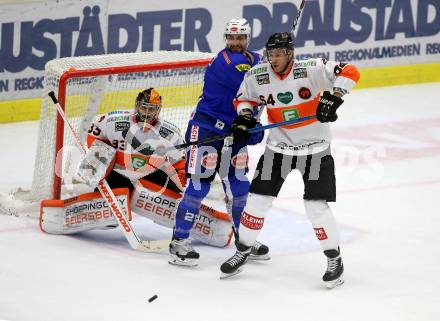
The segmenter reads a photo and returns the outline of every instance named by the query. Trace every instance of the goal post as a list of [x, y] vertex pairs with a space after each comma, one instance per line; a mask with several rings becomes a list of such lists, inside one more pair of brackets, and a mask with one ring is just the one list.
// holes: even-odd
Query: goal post
[[96, 115], [122, 109], [134, 109], [134, 103], [138, 92], [150, 87], [156, 88], [162, 96], [162, 105], [161, 118], [170, 121], [179, 127], [184, 135], [191, 112], [195, 107], [202, 91], [204, 72], [214, 54], [176, 51], [159, 51], [157, 52], [147, 52], [64, 58], [52, 60], [46, 66], [38, 139], [33, 181], [30, 193], [29, 200], [37, 201], [45, 198], [58, 199], [62, 197], [64, 184], [68, 183], [79, 162], [79, 153], [75, 153], [74, 142], [69, 131], [64, 129], [64, 123], [47, 94], [50, 90], [57, 93], [59, 102], [82, 141], [86, 139], [87, 131]]

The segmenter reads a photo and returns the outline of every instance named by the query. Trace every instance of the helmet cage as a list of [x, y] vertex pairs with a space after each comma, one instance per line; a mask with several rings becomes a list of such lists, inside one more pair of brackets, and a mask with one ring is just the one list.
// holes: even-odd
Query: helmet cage
[[144, 122], [150, 122], [158, 117], [159, 114], [161, 109], [161, 104], [154, 104], [143, 101], [140, 101], [136, 103], [136, 115], [139, 121]]
[[136, 115], [138, 121], [143, 122], [151, 122], [157, 118], [160, 112], [162, 106], [161, 101], [161, 97], [157, 91], [153, 87], [143, 91], [139, 93], [136, 99], [135, 107]]

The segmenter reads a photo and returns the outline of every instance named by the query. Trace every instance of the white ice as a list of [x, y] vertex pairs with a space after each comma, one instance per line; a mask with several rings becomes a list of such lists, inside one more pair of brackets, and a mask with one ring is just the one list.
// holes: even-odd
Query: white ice
[[[411, 320], [430, 321], [439, 320], [440, 288], [440, 213], [439, 209], [440, 185], [440, 83], [355, 91], [346, 97], [344, 105], [340, 108], [338, 121], [332, 124], [334, 137], [333, 148], [337, 169], [338, 200], [330, 205], [340, 226], [346, 283], [341, 287], [328, 291], [320, 280], [327, 264], [304, 213], [302, 198], [302, 182], [298, 174], [291, 174], [269, 214], [260, 239], [271, 247], [272, 260], [265, 262], [249, 262], [242, 273], [233, 278], [219, 281], [219, 265], [234, 252], [233, 247], [218, 249], [194, 243], [201, 254], [200, 265], [195, 269], [172, 266], [167, 263], [167, 254], [148, 254], [132, 251], [119, 230], [89, 232], [74, 236], [55, 236], [41, 233], [36, 220], [0, 215], [0, 320], [22, 321], [107, 320], [140, 320], [241, 321], [245, 320], [352, 321], [407, 321]], [[31, 183], [38, 125], [34, 122], [0, 125], [0, 192], [6, 192], [17, 187], [29, 187]], [[172, 232], [139, 217], [134, 227], [144, 239], [168, 239]], [[264, 147], [258, 146], [251, 151], [253, 167]], [[147, 299], [156, 294], [158, 298], [149, 304]]]

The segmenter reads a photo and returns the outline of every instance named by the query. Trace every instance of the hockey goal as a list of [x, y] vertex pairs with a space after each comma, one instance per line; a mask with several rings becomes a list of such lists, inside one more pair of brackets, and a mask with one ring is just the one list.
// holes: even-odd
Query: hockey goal
[[66, 116], [79, 134], [81, 140], [85, 141], [88, 129], [96, 115], [121, 109], [133, 109], [135, 99], [139, 91], [151, 87], [157, 88], [162, 96], [162, 106], [161, 117], [177, 125], [184, 134], [191, 112], [196, 105], [202, 90], [204, 71], [214, 55], [207, 53], [172, 51], [149, 52], [63, 58], [50, 61], [46, 66], [37, 149], [32, 187], [25, 197], [28, 201], [37, 202], [42, 199], [58, 199], [64, 196], [63, 188], [71, 183], [72, 176], [80, 159], [80, 154], [69, 131], [64, 125], [47, 93], [53, 91], [57, 94], [60, 105], [64, 108]]

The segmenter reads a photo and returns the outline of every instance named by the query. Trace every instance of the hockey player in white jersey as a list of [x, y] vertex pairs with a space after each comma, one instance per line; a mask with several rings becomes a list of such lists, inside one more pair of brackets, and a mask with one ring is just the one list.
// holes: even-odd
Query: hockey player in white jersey
[[250, 189], [250, 195], [242, 215], [239, 230], [239, 240], [236, 253], [221, 266], [222, 278], [237, 274], [248, 259], [250, 248], [261, 230], [272, 203], [277, 196], [287, 175], [295, 168], [301, 172], [304, 183], [304, 202], [306, 213], [312, 224], [316, 235], [327, 258], [328, 264], [323, 280], [329, 288], [342, 284], [343, 265], [340, 253], [338, 232], [335, 220], [327, 203], [336, 201], [336, 191], [334, 169], [334, 161], [330, 150], [331, 134], [328, 122], [337, 121], [336, 109], [343, 103], [342, 96], [350, 91], [360, 77], [356, 66], [322, 59], [313, 59], [302, 61], [294, 61], [294, 50], [291, 35], [285, 32], [272, 34], [265, 45], [268, 62], [254, 67], [248, 72], [237, 94], [235, 105], [239, 114], [251, 117], [254, 107], [261, 103], [266, 104], [269, 123], [276, 123], [292, 119], [312, 116], [312, 119], [295, 124], [272, 128], [269, 135], [266, 148], [258, 163]]
[[[87, 137], [88, 151], [86, 156], [80, 163], [75, 177], [78, 182], [82, 182], [96, 192], [77, 195], [69, 200], [43, 200], [41, 213], [42, 231], [55, 234], [69, 234], [99, 228], [108, 228], [117, 226], [108, 206], [97, 191], [96, 185], [104, 178], [115, 193], [129, 219], [132, 211], [153, 220], [157, 223], [172, 228], [174, 224], [177, 205], [186, 183], [184, 151], [173, 147], [184, 143], [179, 128], [167, 121], [160, 118], [162, 99], [158, 91], [152, 87], [140, 92], [136, 98], [134, 110], [117, 110], [97, 117], [91, 126]], [[211, 245], [224, 246], [228, 244], [232, 234], [228, 215], [203, 205], [192, 231], [193, 237]]]

